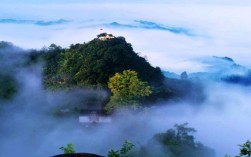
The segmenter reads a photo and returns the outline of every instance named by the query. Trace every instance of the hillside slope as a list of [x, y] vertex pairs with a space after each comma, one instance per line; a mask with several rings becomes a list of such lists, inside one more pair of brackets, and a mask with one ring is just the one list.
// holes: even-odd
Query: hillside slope
[[[96, 38], [91, 41], [87, 43], [71, 45], [69, 49], [65, 49], [60, 51], [58, 48], [53, 49], [47, 53], [47, 63], [49, 58], [53, 57], [57, 58], [57, 69], [50, 72], [47, 71], [46, 76], [59, 76], [57, 82], [58, 83], [69, 86], [97, 86], [106, 87], [109, 77], [113, 76], [115, 73], [130, 69], [138, 72], [139, 78], [149, 83], [153, 86], [157, 86], [161, 84], [164, 78], [163, 74], [161, 72], [160, 68], [154, 68], [147, 62], [145, 58], [141, 57], [136, 53], [134, 51], [130, 43], [126, 42], [125, 38], [121, 37], [115, 37], [108, 40], [101, 40], [98, 38]], [[55, 64], [50, 63], [47, 65], [46, 69], [51, 69], [55, 68]], [[50, 79], [51, 78], [47, 77], [46, 83], [50, 83]], [[61, 52], [62, 55], [55, 55], [55, 51], [59, 52], [58, 54]]]

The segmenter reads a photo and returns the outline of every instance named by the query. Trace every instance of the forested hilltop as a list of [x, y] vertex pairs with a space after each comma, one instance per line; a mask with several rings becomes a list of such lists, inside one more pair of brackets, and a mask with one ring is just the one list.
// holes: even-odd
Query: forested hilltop
[[[14, 55], [14, 66], [9, 66], [8, 74], [1, 70], [0, 75], [0, 82], [3, 88], [0, 91], [0, 98], [7, 100], [14, 96], [18, 90], [17, 86], [20, 81], [14, 76], [15, 72], [25, 67], [31, 67], [43, 64], [43, 73], [42, 77], [44, 89], [57, 91], [64, 90], [71, 91], [75, 89], [81, 89], [104, 90], [108, 92], [107, 98], [97, 98], [100, 96], [91, 96], [91, 101], [93, 105], [101, 104], [101, 108], [105, 109], [107, 113], [111, 113], [116, 109], [123, 107], [137, 108], [151, 105], [162, 101], [175, 100], [190, 99], [195, 102], [200, 102], [203, 98], [202, 86], [198, 83], [185, 79], [173, 79], [165, 78], [159, 67], [153, 67], [145, 58], [138, 55], [133, 49], [131, 44], [127, 42], [124, 37], [115, 37], [111, 34], [103, 33], [87, 43], [77, 44], [73, 44], [68, 48], [63, 48], [52, 43], [48, 48], [44, 48], [40, 50], [24, 50], [15, 46], [8, 42], [1, 42], [1, 53], [5, 56]], [[78, 103], [74, 108], [81, 111], [81, 105], [87, 101]]]
[[126, 42], [125, 37], [117, 37], [107, 40], [103, 40], [96, 38], [91, 41], [87, 43], [71, 45], [70, 48], [64, 49], [60, 47], [53, 44], [47, 49], [49, 50], [45, 52], [44, 57], [46, 61], [45, 74], [45, 82], [47, 86], [84, 86], [103, 87], [107, 87], [107, 83], [110, 77], [124, 70], [132, 70], [137, 71], [140, 79], [146, 81], [150, 84], [154, 86], [159, 86], [164, 82], [164, 77], [159, 67], [154, 68], [147, 62], [145, 58], [141, 57], [136, 53], [134, 52], [131, 44]]

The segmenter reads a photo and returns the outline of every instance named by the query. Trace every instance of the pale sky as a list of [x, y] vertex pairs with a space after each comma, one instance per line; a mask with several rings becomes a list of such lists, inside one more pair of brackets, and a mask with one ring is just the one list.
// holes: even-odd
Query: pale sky
[[167, 1], [161, 0], [154, 1], [146, 0], [129, 1], [101, 0], [92, 1], [88, 0], [42, 0], [38, 1], [30, 0], [1, 0], [0, 5], [0, 40], [9, 41], [21, 47], [28, 48], [41, 48], [44, 46], [49, 46], [52, 42], [66, 48], [73, 43], [80, 43], [87, 42], [95, 38], [97, 34], [101, 33], [99, 29], [102, 28], [108, 33], [112, 33], [116, 36], [124, 36], [128, 42], [132, 44], [135, 51], [146, 57], [153, 66], [158, 66], [165, 70], [173, 71], [178, 73], [184, 71], [192, 72], [197, 71], [203, 71], [203, 66], [190, 60], [206, 56], [227, 56], [232, 58], [238, 63], [247, 66], [251, 66], [250, 57], [251, 59], [251, 21], [251, 0], [188, 0], [171, 0]]

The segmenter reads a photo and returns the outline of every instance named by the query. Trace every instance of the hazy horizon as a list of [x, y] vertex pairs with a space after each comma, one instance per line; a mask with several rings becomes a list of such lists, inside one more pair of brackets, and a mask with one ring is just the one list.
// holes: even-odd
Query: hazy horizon
[[[120, 2], [112, 0], [108, 1], [95, 1], [95, 4], [88, 0], [64, 1], [34, 1], [30, 0], [22, 1], [14, 1], [0, 1], [0, 40], [9, 41], [23, 48], [35, 48], [39, 49], [54, 43], [64, 47], [69, 47], [70, 44], [87, 42], [96, 37], [97, 34], [101, 33], [100, 28], [105, 32], [114, 34], [116, 36], [124, 36], [128, 42], [132, 44], [135, 51], [140, 52], [142, 56], [147, 56], [150, 63], [154, 66], [158, 66], [165, 70], [173, 71], [179, 73], [186, 70], [192, 72], [200, 70], [191, 63], [186, 63], [191, 59], [206, 56], [227, 56], [235, 59], [237, 63], [251, 67], [249, 60], [251, 53], [249, 44], [251, 39], [249, 38], [250, 30], [250, 24], [249, 19], [251, 15], [251, 5], [249, 1], [203, 1], [199, 0], [187, 1], [186, 0], [165, 2], [160, 0], [156, 2], [150, 1], [126, 1]], [[121, 25], [111, 25], [114, 21]], [[139, 23], [139, 21], [145, 21], [150, 23]]]

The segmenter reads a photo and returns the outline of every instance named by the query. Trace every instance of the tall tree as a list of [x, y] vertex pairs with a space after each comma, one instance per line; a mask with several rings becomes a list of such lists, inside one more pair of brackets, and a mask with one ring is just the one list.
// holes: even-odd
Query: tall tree
[[182, 72], [180, 76], [181, 80], [187, 80], [188, 78], [187, 72], [185, 71], [183, 72]]
[[58, 86], [61, 79], [59, 71], [60, 67], [60, 61], [62, 60], [62, 56], [64, 51], [61, 47], [54, 44], [51, 44], [48, 48], [43, 54], [43, 57], [45, 61], [44, 74], [44, 82], [47, 87], [53, 87]]

